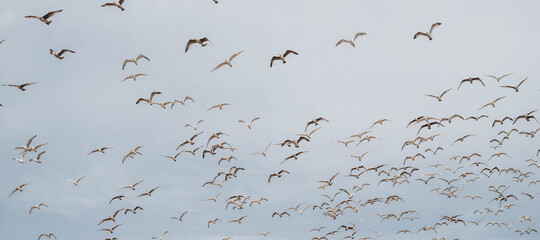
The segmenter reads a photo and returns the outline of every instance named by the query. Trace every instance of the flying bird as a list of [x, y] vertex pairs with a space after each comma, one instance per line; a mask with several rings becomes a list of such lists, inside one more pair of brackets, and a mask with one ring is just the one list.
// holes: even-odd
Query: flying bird
[[62, 60], [60, 59], [64, 59], [64, 58], [63, 54], [67, 52], [71, 53], [75, 53], [74, 51], [67, 49], [63, 49], [58, 53], [57, 53], [52, 49], [50, 49], [50, 54], [55, 56], [56, 58]]
[[122, 5], [124, 2], [124, 0], [118, 0], [120, 1], [110, 3], [106, 3], [101, 6], [102, 7], [116, 7], [120, 9], [122, 11], [124, 11], [125, 10], [123, 6]]
[[136, 74], [132, 74], [124, 78], [121, 82], [123, 82], [130, 79], [133, 79], [133, 81], [136, 81], [138, 77], [145, 76], [146, 76], [148, 75], [143, 73], [140, 73]]
[[232, 67], [232, 65], [231, 61], [243, 52], [243, 50], [234, 54], [230, 57], [229, 58], [224, 60], [223, 62], [219, 64], [213, 69], [210, 71], [212, 72], [223, 66], [228, 65], [230, 67]]
[[473, 84], [474, 81], [478, 81], [479, 82], [485, 87], [485, 85], [483, 81], [478, 77], [469, 77], [469, 78], [461, 80], [460, 85], [459, 83], [458, 89], [459, 91], [459, 89], [463, 83], [467, 82], [471, 84]]
[[437, 22], [433, 24], [432, 25], [429, 31], [430, 32], [418, 32], [414, 35], [413, 39], [415, 39], [420, 36], [424, 36], [426, 37], [431, 41], [433, 39], [432, 36], [432, 31], [437, 27], [443, 24], [439, 23], [441, 22]]
[[55, 15], [63, 11], [64, 10], [56, 10], [58, 11], [53, 11], [46, 14], [42, 16], [25, 16], [25, 18], [29, 18], [30, 19], [32, 18], [37, 19], [48, 25], [52, 22], [52, 21], [48, 19]]
[[519, 89], [522, 84], [527, 80], [528, 80], [528, 77], [526, 78], [519, 83], [518, 85], [514, 86], [508, 86], [510, 85], [505, 86], [501, 86], [501, 88], [509, 88], [515, 90], [515, 92], [519, 92]]
[[125, 59], [122, 67], [122, 70], [124, 70], [126, 65], [129, 63], [135, 63], [133, 64], [138, 65], [138, 61], [141, 59], [145, 59], [149, 61], [150, 61], [150, 59], [144, 55], [143, 54], [139, 54], [136, 58], [129, 59]]
[[337, 42], [335, 46], [337, 47], [338, 46], [343, 43], [347, 43], [351, 45], [353, 47], [355, 47], [355, 43], [356, 39], [360, 36], [363, 36], [367, 34], [364, 32], [357, 32], [353, 38], [354, 39], [347, 40], [349, 39], [341, 39]]
[[22, 91], [26, 91], [25, 87], [33, 85], [37, 83], [38, 82], [34, 82], [32, 83], [26, 83], [18, 85], [14, 84], [4, 84], [1, 86], [15, 87]]
[[169, 219], [174, 219], [180, 221], [180, 222], [184, 220], [183, 219], [184, 215], [188, 213], [188, 211], [183, 212], [179, 217], [172, 217]]
[[[185, 54], [193, 44], [198, 44], [202, 46], [203, 47], [207, 46], [207, 43], [205, 42], [210, 42], [208, 38], [204, 37], [204, 38], [197, 39], [199, 38], [190, 39], [187, 43], [185, 50]], [[217, 1], [216, 2], [217, 4]]]
[[504, 78], [513, 74], [514, 73], [509, 73], [498, 77], [493, 75], [486, 75], [486, 76], [494, 79], [498, 82]]
[[84, 177], [81, 177], [76, 180], [75, 181], [70, 179], [66, 179], [66, 180], [71, 182], [76, 186], [78, 187], [79, 186], [79, 182], [87, 176], [82, 176]]
[[26, 185], [30, 185], [27, 183], [25, 184], [21, 184], [23, 185], [18, 186], [13, 190], [9, 196], [9, 198], [15, 193], [18, 191], [21, 192], [23, 191], [23, 187], [28, 186]]
[[258, 117], [256, 117], [252, 119], [249, 124], [247, 122], [243, 120], [242, 120], [237, 121], [240, 123], [244, 123], [248, 128], [248, 129], [252, 129], [252, 128], [254, 121], [261, 119]]
[[429, 94], [425, 96], [431, 97], [436, 99], [440, 102], [442, 101], [442, 97], [451, 90], [451, 88], [446, 90], [441, 94], [439, 95], [438, 96]]
[[279, 60], [281, 60], [283, 63], [284, 65], [286, 62], [285, 57], [286, 57], [290, 54], [298, 55], [298, 53], [292, 50], [285, 50], [287, 51], [283, 54], [279, 54], [279, 56], [273, 56], [271, 60], [270, 67], [272, 67], [274, 61]]

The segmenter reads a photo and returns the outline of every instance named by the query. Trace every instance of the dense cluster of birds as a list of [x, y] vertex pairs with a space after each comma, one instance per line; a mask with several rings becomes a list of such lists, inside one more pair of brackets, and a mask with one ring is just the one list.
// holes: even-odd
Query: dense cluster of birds
[[[313, 191], [320, 199], [316, 202], [295, 202], [287, 209], [273, 209], [268, 219], [301, 217], [309, 211], [329, 218], [329, 222], [306, 229], [306, 239], [372, 239], [385, 238], [393, 239], [427, 231], [433, 239], [454, 239], [453, 236], [440, 236], [439, 229], [463, 227], [505, 228], [519, 236], [536, 234], [535, 224], [528, 209], [519, 209], [521, 201], [536, 201], [539, 194], [535, 187], [540, 181], [535, 175], [540, 167], [540, 149], [522, 149], [529, 159], [516, 159], [505, 151], [505, 142], [510, 141], [534, 141], [540, 124], [536, 117], [537, 109], [515, 116], [500, 116], [492, 110], [510, 98], [518, 98], [521, 90], [526, 90], [528, 77], [512, 80], [513, 73], [500, 75], [472, 76], [455, 82], [455, 86], [448, 88], [441, 93], [425, 94], [428, 98], [441, 103], [447, 101], [446, 96], [467, 87], [483, 88], [488, 91], [495, 86], [510, 90], [507, 95], [501, 96], [481, 106], [472, 106], [481, 115], [418, 116], [403, 124], [404, 128], [417, 128], [416, 135], [403, 142], [401, 150], [406, 155], [397, 161], [380, 159], [377, 163], [368, 161], [371, 150], [345, 156], [354, 162], [349, 169], [329, 174], [313, 184]], [[233, 136], [221, 131], [211, 133], [204, 129], [205, 118], [194, 123], [186, 123], [184, 127], [193, 129], [194, 134], [184, 138], [170, 154], [164, 153], [162, 157], [177, 162], [186, 154], [207, 160], [214, 161], [216, 165], [225, 167], [208, 180], [200, 181], [203, 192], [226, 189], [233, 179], [242, 178], [242, 173], [250, 170], [239, 166], [226, 166], [234, 161], [241, 163], [236, 154], [242, 150], [233, 145]], [[266, 143], [264, 150], [251, 153], [252, 157], [271, 158], [276, 151], [287, 152], [287, 157], [276, 161], [277, 171], [269, 171], [260, 180], [266, 184], [286, 184], [288, 178], [296, 173], [287, 168], [287, 163], [304, 160], [313, 152], [301, 149], [317, 137], [317, 132], [333, 121], [324, 117], [317, 117], [306, 122], [304, 126], [298, 126], [299, 131], [273, 143]], [[474, 211], [443, 215], [436, 219], [423, 216], [422, 209], [407, 209], [407, 199], [396, 194], [379, 196], [366, 199], [365, 193], [380, 187], [398, 187], [415, 184], [417, 194], [432, 194], [455, 201], [482, 201], [485, 207]], [[476, 152], [456, 152], [452, 150], [456, 145], [469, 144], [477, 138], [479, 133], [467, 133], [458, 138], [447, 140], [438, 130], [449, 127], [458, 121], [488, 125], [493, 129], [491, 140], [477, 143], [485, 145], [487, 150]], [[282, 196], [253, 196], [245, 194], [222, 196], [223, 190], [202, 201], [240, 212], [247, 208], [258, 208]], [[334, 142], [346, 150], [364, 147], [374, 141], [385, 141], [377, 136], [377, 130], [389, 124], [400, 124], [385, 118], [375, 121], [363, 131], [353, 132]], [[141, 206], [123, 206], [101, 219], [96, 219], [96, 230], [103, 231], [105, 240], [116, 240], [115, 231], [129, 222], [119, 222], [128, 214], [136, 215], [145, 209]], [[160, 193], [160, 186], [146, 186], [142, 179], [130, 185], [118, 187], [118, 195], [111, 197], [105, 205], [121, 204], [124, 199], [137, 198], [145, 199]], [[21, 164], [29, 162], [37, 164], [46, 163], [44, 148], [51, 147], [46, 143], [37, 143], [39, 137], [35, 134], [23, 145], [13, 147], [21, 153], [12, 159]], [[177, 102], [183, 105], [196, 102], [191, 96], [159, 102], [155, 99], [163, 93], [155, 91], [149, 97], [136, 99], [135, 104], [144, 103], [172, 109]], [[242, 214], [235, 217], [219, 216], [204, 220], [208, 229], [217, 224], [240, 224], [250, 220], [251, 216]], [[368, 230], [362, 227], [362, 222], [375, 221], [384, 230], [387, 223], [397, 226], [402, 222], [408, 222], [407, 228], [391, 231]], [[32, 183], [23, 183], [10, 190], [8, 198], [16, 198], [23, 194], [32, 194]], [[505, 178], [508, 184], [491, 185], [482, 191], [467, 191], [478, 182], [490, 182], [492, 178]], [[126, 152], [121, 160], [121, 164], [128, 164], [130, 159], [143, 155], [145, 145], [138, 145]], [[192, 209], [184, 209], [169, 218], [184, 224], [197, 216], [191, 215]], [[139, 65], [141, 60], [150, 62], [150, 58], [137, 52], [136, 57], [126, 59], [121, 66], [124, 71], [128, 66]], [[195, 46], [205, 47], [210, 41], [207, 37], [188, 39], [184, 52]], [[270, 58], [270, 68], [276, 60], [285, 64], [289, 55], [300, 55], [291, 49]], [[57, 9], [42, 16], [25, 16], [51, 25], [52, 17], [63, 12]], [[424, 37], [433, 41], [433, 30], [443, 24], [436, 22], [427, 32], [413, 33], [413, 39]], [[352, 39], [339, 39], [335, 46], [346, 44], [355, 47], [357, 38], [368, 35], [364, 32], [357, 32]], [[117, 150], [109, 145], [90, 150], [87, 158]], [[232, 67], [232, 61], [244, 51], [238, 51], [213, 68], [212, 72], [224, 66]], [[77, 187], [85, 187], [84, 179], [93, 177], [85, 175], [65, 180]], [[58, 52], [50, 48], [50, 54], [62, 61], [73, 50], [63, 49]], [[208, 107], [207, 111], [225, 111], [231, 103], [223, 102]], [[251, 131], [260, 117], [237, 121]], [[29, 208], [29, 215], [50, 207], [45, 203], [39, 202]], [[510, 212], [520, 212], [513, 221], [503, 222], [499, 216]], [[2, 84], [24, 91], [37, 82], [18, 84]], [[124, 12], [124, 0], [105, 4], [101, 7], [115, 7]], [[132, 73], [120, 81], [135, 80], [148, 75], [144, 73]], [[253, 239], [271, 237], [277, 230], [254, 234]], [[35, 233], [37, 239], [56, 237], [61, 233]], [[362, 212], [367, 208], [373, 208], [380, 212], [374, 216], [365, 216]], [[166, 231], [151, 239], [165, 240], [170, 232]], [[526, 163], [527, 168], [514, 168], [509, 162]], [[448, 157], [441, 158], [446, 152]]]

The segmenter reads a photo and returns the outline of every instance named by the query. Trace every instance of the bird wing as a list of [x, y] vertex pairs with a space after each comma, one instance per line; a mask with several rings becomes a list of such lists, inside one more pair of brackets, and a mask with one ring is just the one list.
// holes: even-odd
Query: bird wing
[[280, 57], [278, 56], [273, 56], [271, 60], [270, 67], [272, 67], [274, 61], [276, 60], [280, 60]]
[[150, 61], [150, 59], [144, 55], [143, 54], [139, 54], [136, 59], [137, 60], [141, 60], [139, 59], [143, 58], [147, 60]]
[[438, 23], [434, 23], [431, 27], [429, 33], [431, 34], [434, 29], [439, 26], [442, 25], [440, 22], [436, 22]]
[[422, 32], [418, 32], [414, 35], [413, 39], [415, 39], [420, 36], [424, 36], [429, 37], [426, 33]]
[[64, 10], [56, 10], [58, 11], [54, 11], [50, 12], [43, 16], [44, 19], [47, 19], [57, 14], [58, 13], [62, 12]]
[[187, 43], [186, 45], [185, 52], [187, 52], [192, 44], [196, 43], [196, 40], [194, 39], [190, 39]]
[[231, 61], [243, 52], [245, 50], [241, 50], [243, 51], [240, 51], [232, 55], [229, 59], [229, 61]]
[[284, 54], [283, 56], [285, 57], [290, 54], [298, 55], [298, 53], [292, 50], [287, 50]]
[[357, 32], [354, 37], [353, 40], [353, 41], [357, 41], [356, 40], [359, 36], [363, 36], [367, 34], [364, 32]]
[[65, 53], [65, 52], [76, 53], [74, 51], [67, 49], [63, 49], [57, 54], [60, 55], [61, 55]]
[[210, 71], [212, 72], [225, 65], [227, 65], [226, 62], [223, 62], [219, 64], [213, 69]]

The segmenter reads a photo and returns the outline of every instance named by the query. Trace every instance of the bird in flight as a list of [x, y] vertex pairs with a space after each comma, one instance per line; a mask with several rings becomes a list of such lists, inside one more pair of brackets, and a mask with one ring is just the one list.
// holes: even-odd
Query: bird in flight
[[35, 84], [38, 82], [34, 82], [32, 83], [26, 83], [18, 85], [16, 84], [4, 84], [1, 86], [15, 87], [22, 91], [26, 91], [25, 87], [30, 86]]
[[470, 77], [466, 79], [463, 79], [460, 83], [458, 87], [458, 91], [459, 89], [463, 83], [467, 82], [471, 84], [473, 84], [474, 81], [478, 81], [479, 82], [485, 87], [485, 85], [483, 81], [478, 77]]
[[522, 84], [527, 80], [528, 80], [528, 77], [526, 78], [519, 83], [518, 85], [514, 86], [507, 85], [505, 86], [501, 86], [501, 88], [507, 88], [515, 90], [515, 92], [519, 92], [519, 89]]
[[234, 54], [230, 57], [229, 58], [224, 60], [223, 62], [219, 64], [213, 69], [210, 71], [212, 72], [223, 66], [228, 65], [230, 67], [232, 67], [232, 63], [231, 63], [234, 58], [235, 58], [243, 52], [243, 50]]
[[67, 49], [63, 49], [59, 52], [57, 53], [52, 49], [50, 49], [50, 54], [55, 56], [56, 58], [61, 60], [65, 58], [64, 57], [63, 54], [67, 52], [71, 53], [75, 53], [74, 51]]
[[347, 43], [351, 45], [353, 47], [355, 47], [355, 42], [358, 37], [366, 35], [366, 33], [364, 32], [357, 32], [353, 38], [354, 39], [347, 40], [349, 39], [341, 39], [336, 43], [336, 47], [343, 43]]
[[56, 10], [58, 11], [53, 11], [46, 14], [42, 16], [35, 16], [29, 15], [31, 16], [25, 16], [25, 18], [33, 19], [37, 19], [48, 25], [52, 22], [52, 21], [48, 19], [55, 15], [63, 11], [64, 10]]
[[429, 31], [430, 32], [418, 32], [414, 35], [413, 39], [415, 39], [420, 36], [424, 36], [426, 37], [431, 41], [433, 39], [432, 36], [432, 31], [437, 27], [443, 24], [439, 23], [441, 22], [437, 22], [433, 24], [432, 25]]
[[124, 61], [122, 68], [122, 70], [124, 70], [126, 65], [129, 63], [135, 63], [133, 64], [138, 65], [138, 61], [141, 59], [145, 59], [149, 61], [150, 61], [150, 59], [144, 55], [143, 54], [139, 54], [136, 58], [126, 59]]
[[118, 0], [120, 1], [110, 3], [106, 3], [101, 6], [102, 7], [116, 7], [120, 9], [122, 11], [124, 11], [125, 10], [122, 5], [124, 2], [124, 0]]
[[185, 54], [193, 44], [198, 44], [202, 46], [203, 47], [207, 46], [207, 43], [205, 42], [210, 42], [210, 40], [208, 38], [204, 37], [204, 38], [197, 39], [199, 38], [190, 39], [187, 43], [185, 50]]
[[492, 75], [486, 75], [486, 76], [494, 79], [498, 82], [504, 78], [513, 74], [514, 73], [507, 73], [509, 74], [505, 74], [501, 76], [497, 76], [499, 77]]
[[252, 119], [249, 124], [246, 121], [242, 120], [237, 121], [240, 123], [244, 123], [248, 128], [248, 129], [252, 129], [253, 122], [260, 119], [259, 117], [256, 117]]
[[439, 95], [438, 96], [429, 94], [425, 96], [431, 97], [436, 99], [440, 102], [442, 101], [442, 97], [451, 90], [451, 88], [446, 90], [441, 94]]
[[287, 51], [283, 54], [279, 54], [278, 56], [273, 56], [271, 60], [270, 67], [272, 67], [274, 61], [279, 60], [281, 60], [283, 63], [284, 65], [286, 62], [285, 57], [286, 57], [290, 54], [298, 55], [298, 53], [292, 50], [285, 50]]
[[87, 176], [82, 176], [84, 177], [81, 177], [76, 180], [75, 181], [70, 179], [66, 179], [66, 180], [71, 182], [76, 186], [78, 187], [79, 186], [79, 182]]

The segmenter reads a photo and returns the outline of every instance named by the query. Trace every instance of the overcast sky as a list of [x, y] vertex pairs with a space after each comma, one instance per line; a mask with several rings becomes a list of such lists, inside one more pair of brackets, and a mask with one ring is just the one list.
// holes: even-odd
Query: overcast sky
[[[488, 222], [512, 223], [524, 214], [539, 222], [538, 199], [530, 200], [520, 192], [540, 193], [540, 185], [526, 185], [540, 176], [532, 175], [520, 183], [512, 182], [512, 174], [498, 174], [467, 184], [463, 179], [454, 184], [463, 189], [456, 200], [429, 191], [434, 188], [450, 186], [438, 179], [426, 185], [414, 179], [425, 173], [441, 172], [443, 178], [451, 179], [466, 171], [478, 173], [482, 168], [447, 160], [453, 156], [479, 152], [490, 167], [514, 168], [538, 174], [537, 168], [527, 166], [526, 159], [534, 158], [540, 145], [539, 140], [514, 133], [501, 150], [512, 157], [488, 159], [495, 152], [488, 143], [502, 130], [534, 131], [540, 126], [534, 121], [491, 127], [493, 120], [517, 116], [540, 108], [540, 58], [539, 2], [535, 1], [348, 1], [222, 0], [216, 5], [210, 0], [156, 1], [126, 0], [123, 12], [114, 7], [101, 8], [106, 1], [0, 1], [0, 57], [0, 84], [38, 83], [23, 92], [11, 87], [0, 87], [0, 155], [4, 160], [0, 169], [0, 231], [4, 239], [37, 239], [40, 233], [54, 233], [60, 239], [149, 239], [169, 230], [164, 240], [221, 239], [229, 235], [236, 240], [263, 238], [254, 234], [272, 231], [268, 239], [312, 239], [317, 233], [307, 233], [310, 229], [325, 226], [331, 231], [348, 221], [367, 220], [357, 226], [357, 237], [376, 237], [372, 231], [384, 232], [380, 239], [430, 239], [437, 237], [468, 239], [537, 239], [538, 233], [520, 236], [514, 231], [534, 227], [529, 222], [517, 223], [511, 228], [483, 227]], [[291, 210], [291, 218], [271, 218], [271, 214], [305, 202], [303, 206], [319, 204], [327, 199], [320, 194], [332, 194], [342, 187], [348, 189], [362, 183], [372, 184], [355, 195], [355, 202], [398, 194], [407, 202], [366, 206], [356, 214], [350, 211], [334, 220], [310, 209], [303, 216]], [[377, 184], [382, 177], [370, 171], [357, 180], [346, 176], [351, 168], [359, 165], [372, 166], [383, 164], [400, 167], [404, 158], [437, 146], [444, 148], [443, 152], [407, 164], [419, 168], [405, 185]], [[177, 145], [199, 132], [183, 126], [204, 119], [198, 130], [205, 131], [188, 150], [205, 144], [210, 134], [220, 131], [230, 134], [212, 142], [226, 141], [242, 151], [232, 153], [224, 151], [206, 158], [182, 154], [176, 163], [160, 155], [175, 155]], [[418, 127], [404, 128], [409, 121], [421, 115], [447, 117], [456, 113], [467, 117], [485, 114], [490, 117], [477, 122], [456, 120], [451, 124], [420, 133], [425, 137], [437, 133], [443, 136], [416, 149], [410, 146], [401, 151], [402, 142], [416, 138]], [[308, 143], [303, 142], [300, 148], [270, 147], [266, 158], [253, 154], [304, 131], [306, 122], [318, 117], [329, 119]], [[508, 192], [517, 196], [520, 201], [508, 201], [520, 205], [497, 215], [472, 213], [477, 209], [499, 209], [498, 203], [489, 201], [498, 195], [488, 191], [488, 186], [512, 185]], [[440, 221], [441, 215], [458, 215], [468, 222], [486, 217], [479, 226], [455, 224], [432, 231], [415, 234], [394, 235], [401, 229], [417, 230]], [[381, 139], [346, 148], [335, 141], [369, 129], [373, 122], [383, 117], [392, 120], [374, 128], [371, 134]], [[25, 165], [11, 159], [21, 152], [12, 148], [23, 145], [35, 134], [34, 144], [45, 143], [42, 164], [27, 161], [37, 153], [26, 154]], [[270, 200], [260, 205], [238, 211], [225, 208], [225, 199], [237, 194]], [[135, 103], [138, 98], [149, 96], [152, 91], [161, 91], [154, 101], [180, 100], [189, 95], [195, 101], [169, 109]], [[119, 208], [132, 208], [136, 206], [145, 208], [135, 215], [119, 215], [116, 223], [125, 223], [112, 234], [96, 230], [114, 226], [112, 222], [96, 225]], [[200, 185], [233, 166], [246, 168], [222, 187]], [[388, 220], [381, 223], [376, 213], [399, 213], [410, 209], [418, 211], [422, 219], [412, 222]], [[208, 37], [212, 43], [205, 47], [194, 45], [184, 54], [185, 44], [190, 38]], [[62, 8], [48, 26], [25, 15], [42, 15]], [[269, 69], [270, 58], [288, 49], [296, 51], [299, 55], [288, 55], [286, 65], [276, 61]], [[354, 48], [346, 44], [334, 47], [339, 38], [351, 39], [356, 32], [367, 32], [366, 36], [359, 37]], [[423, 37], [413, 40], [415, 32], [427, 31], [434, 22], [443, 23], [433, 31], [433, 41]], [[142, 154], [122, 164], [122, 157], [136, 145], [143, 145]], [[334, 186], [314, 192], [320, 180], [327, 180], [339, 171]], [[465, 84], [457, 91], [460, 80], [480, 76], [487, 86]], [[241, 54], [228, 66], [209, 72], [220, 62], [242, 49]], [[49, 54], [49, 49], [60, 50], [65, 48], [76, 51], [60, 60]], [[129, 64], [122, 70], [123, 61], [143, 53], [150, 61], [141, 60], [138, 65]], [[285, 168], [291, 174], [267, 183], [268, 175]], [[453, 169], [464, 166], [458, 173], [426, 167], [440, 162]], [[300, 150], [309, 151], [297, 160], [279, 164], [284, 158]], [[528, 77], [518, 93], [498, 86], [516, 84]], [[115, 147], [104, 154], [87, 155], [91, 150], [104, 146]], [[138, 73], [149, 74], [134, 81], [120, 82], [125, 76]], [[237, 121], [260, 117], [251, 130]], [[438, 94], [452, 88], [440, 103], [425, 94]], [[217, 165], [219, 158], [234, 155], [239, 161]], [[478, 109], [485, 104], [506, 95], [494, 108]], [[223, 102], [232, 103], [221, 110], [205, 111], [211, 106]], [[29, 207], [41, 202], [50, 207], [28, 213]], [[500, 75], [514, 72], [499, 83], [485, 75]], [[23, 191], [8, 197], [14, 187], [29, 182]], [[371, 150], [361, 163], [345, 155], [359, 155]], [[462, 143], [450, 144], [457, 138], [468, 134], [476, 134]], [[119, 189], [144, 179], [135, 191]], [[152, 197], [136, 198], [140, 194], [158, 186]], [[224, 222], [207, 228], [207, 221], [218, 217]], [[189, 210], [182, 223], [169, 219]], [[65, 180], [86, 176], [77, 187]], [[115, 195], [126, 195], [128, 199], [107, 204]], [[249, 214], [241, 225], [226, 222]], [[201, 201], [221, 192], [217, 203]], [[483, 200], [462, 199], [466, 195], [481, 195]], [[348, 233], [337, 233], [333, 239], [340, 239]]]

